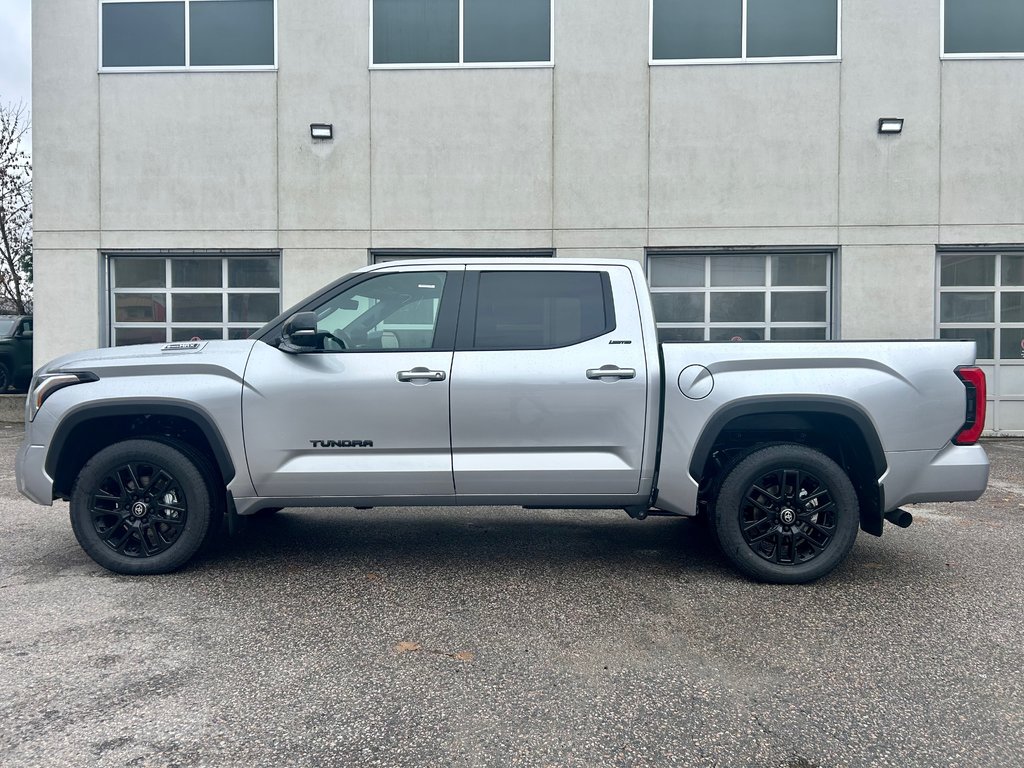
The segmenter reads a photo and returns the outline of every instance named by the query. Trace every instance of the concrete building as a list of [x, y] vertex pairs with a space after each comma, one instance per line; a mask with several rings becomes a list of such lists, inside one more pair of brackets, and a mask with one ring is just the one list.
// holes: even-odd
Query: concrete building
[[[317, 287], [374, 259], [463, 251], [636, 259], [647, 265], [665, 338], [977, 338], [990, 377], [990, 430], [1024, 433], [1024, 4], [1015, 0], [231, 0], [40, 0], [33, 4], [36, 291], [36, 363], [75, 349], [147, 340], [241, 336]], [[881, 118], [900, 118], [902, 132], [883, 133]], [[319, 123], [331, 138], [311, 135]]]

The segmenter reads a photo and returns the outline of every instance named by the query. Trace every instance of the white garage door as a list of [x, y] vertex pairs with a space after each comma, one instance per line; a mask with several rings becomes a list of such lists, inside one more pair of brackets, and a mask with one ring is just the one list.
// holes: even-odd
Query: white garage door
[[979, 249], [944, 251], [939, 254], [937, 320], [939, 338], [972, 339], [977, 342], [979, 362], [987, 373], [989, 398], [986, 430], [995, 433], [1024, 435], [1024, 247], [1013, 249]]

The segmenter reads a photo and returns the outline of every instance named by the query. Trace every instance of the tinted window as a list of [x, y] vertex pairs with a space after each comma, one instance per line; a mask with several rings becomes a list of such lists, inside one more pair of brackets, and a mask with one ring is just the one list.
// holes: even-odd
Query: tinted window
[[1024, 4], [1019, 0], [945, 0], [945, 53], [1024, 53]]
[[742, 0], [656, 0], [653, 10], [653, 58], [660, 59], [739, 58], [742, 54]]
[[239, 66], [274, 65], [274, 0], [192, 0], [190, 7], [190, 65], [195, 66]]
[[747, 57], [832, 56], [837, 54], [838, 7], [835, 0], [748, 0], [747, 11]]
[[401, 350], [432, 349], [446, 274], [442, 272], [403, 272], [381, 275], [365, 280], [335, 296], [317, 309], [319, 331], [330, 333], [324, 343], [324, 349], [330, 351], [354, 350], [359, 351], [396, 349]]
[[597, 337], [614, 329], [612, 308], [607, 306], [603, 279], [600, 272], [484, 272], [480, 274], [473, 346], [477, 349], [534, 349], [566, 346]]
[[550, 60], [550, 0], [464, 0], [464, 62], [541, 62]]
[[395, 63], [455, 63], [459, 61], [459, 0], [373, 0], [373, 49], [374, 63], [382, 64]]
[[104, 67], [185, 66], [185, 7], [183, 2], [148, 2], [144, 3], [105, 3], [102, 8], [102, 62]]

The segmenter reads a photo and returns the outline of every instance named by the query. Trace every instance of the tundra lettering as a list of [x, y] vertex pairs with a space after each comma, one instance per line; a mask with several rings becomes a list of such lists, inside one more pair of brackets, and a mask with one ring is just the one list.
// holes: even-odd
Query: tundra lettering
[[311, 446], [325, 448], [334, 447], [341, 447], [345, 448], [352, 447], [373, 447], [373, 441], [369, 440], [310, 440]]

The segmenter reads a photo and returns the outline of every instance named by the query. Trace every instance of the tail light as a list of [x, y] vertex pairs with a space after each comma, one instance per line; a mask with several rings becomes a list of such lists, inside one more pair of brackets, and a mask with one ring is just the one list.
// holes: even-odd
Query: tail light
[[974, 445], [980, 437], [984, 427], [986, 411], [986, 379], [983, 371], [977, 367], [959, 367], [954, 371], [966, 388], [966, 418], [964, 424], [951, 441], [957, 445]]

